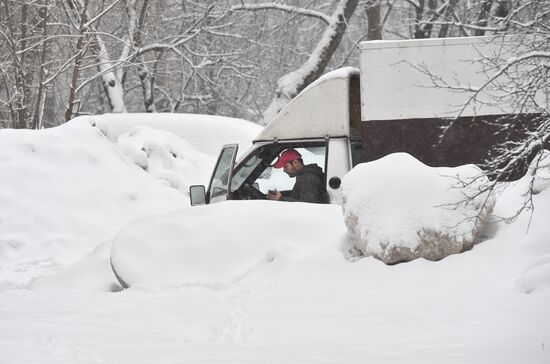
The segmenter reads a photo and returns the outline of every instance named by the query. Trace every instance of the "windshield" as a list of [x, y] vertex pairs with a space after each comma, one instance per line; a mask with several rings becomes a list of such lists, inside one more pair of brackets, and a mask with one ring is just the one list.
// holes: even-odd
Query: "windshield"
[[253, 155], [252, 157], [243, 164], [241, 166], [238, 171], [236, 171], [232, 179], [231, 186], [231, 191], [233, 192], [238, 189], [247, 178], [255, 169], [262, 161], [257, 155]]

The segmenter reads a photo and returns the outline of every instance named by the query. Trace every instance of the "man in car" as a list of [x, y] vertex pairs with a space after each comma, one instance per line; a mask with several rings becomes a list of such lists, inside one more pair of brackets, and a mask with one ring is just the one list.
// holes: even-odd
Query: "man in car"
[[295, 201], [315, 203], [329, 203], [329, 199], [324, 184], [325, 178], [322, 169], [316, 164], [312, 164], [304, 165], [301, 154], [294, 149], [290, 148], [282, 152], [273, 168], [282, 168], [287, 175], [292, 178], [296, 177], [296, 181], [293, 188], [290, 192], [269, 191], [266, 197], [270, 200], [285, 201]]

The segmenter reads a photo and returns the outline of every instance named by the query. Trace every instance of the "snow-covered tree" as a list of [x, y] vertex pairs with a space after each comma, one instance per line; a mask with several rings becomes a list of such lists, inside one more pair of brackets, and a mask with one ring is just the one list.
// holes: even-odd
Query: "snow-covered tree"
[[2, 80], [0, 88], [0, 124], [17, 128], [36, 128], [41, 125], [47, 84], [45, 80], [49, 68], [47, 61], [50, 55], [49, 42], [49, 27], [47, 23], [50, 13], [51, 6], [47, 0], [39, 1], [16, 1], [1, 0], [0, 5], [0, 76]]
[[279, 112], [286, 104], [291, 99], [321, 75], [330, 61], [332, 56], [336, 50], [347, 28], [347, 25], [358, 4], [358, 0], [342, 0], [337, 2], [336, 7], [330, 16], [325, 15], [324, 13], [316, 12], [300, 8], [282, 9], [274, 4], [265, 4], [250, 6], [244, 6], [238, 7], [235, 9], [246, 8], [256, 8], [289, 11], [308, 16], [316, 17], [321, 21], [325, 23], [326, 27], [316, 45], [305, 62], [297, 68], [287, 73], [278, 79], [274, 97], [267, 109], [263, 112], [261, 122], [265, 124], [271, 120], [275, 114]]
[[[532, 182], [530, 190], [525, 192], [524, 203], [513, 218], [523, 211], [533, 208], [531, 195], [537, 192], [535, 181], [541, 169], [549, 169], [548, 160], [542, 161], [546, 154], [541, 152], [545, 149], [550, 149], [550, 0], [535, 1], [520, 0], [516, 1], [482, 1], [483, 21], [478, 17], [474, 23], [450, 22], [445, 25], [465, 28], [473, 33], [490, 35], [492, 44], [502, 44], [503, 53], [480, 53], [479, 61], [485, 64], [488, 78], [484, 84], [473, 87], [469, 84], [457, 87], [473, 93], [468, 103], [488, 102], [480, 100], [480, 95], [487, 91], [497, 96], [494, 100], [495, 106], [502, 102], [508, 111], [503, 117], [485, 122], [493, 125], [494, 133], [502, 142], [498, 143], [483, 165], [484, 173], [491, 178], [491, 182], [484, 185], [482, 190], [496, 192], [501, 181], [515, 179], [527, 173]], [[448, 130], [455, 124], [451, 123]]]
[[[211, 113], [266, 121], [290, 99], [326, 70], [348, 65], [356, 66], [358, 61], [357, 43], [369, 39], [409, 38], [413, 36], [415, 13], [414, 1], [346, 0], [313, 0], [306, 3], [295, 0], [272, 2], [167, 0], [162, 2], [152, 2], [148, 0], [0, 0], [0, 55], [0, 125], [14, 127], [37, 127], [55, 125], [83, 113], [153, 111]], [[437, 21], [453, 18], [449, 15], [462, 11], [458, 0], [445, 5], [439, 0], [436, 9], [442, 14]], [[448, 25], [448, 35], [456, 35], [458, 27]], [[430, 20], [428, 13], [424, 11], [421, 21]]]

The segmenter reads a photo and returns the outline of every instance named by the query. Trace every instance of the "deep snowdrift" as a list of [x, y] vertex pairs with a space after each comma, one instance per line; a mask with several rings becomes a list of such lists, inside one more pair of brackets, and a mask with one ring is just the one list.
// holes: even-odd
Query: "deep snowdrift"
[[[290, 214], [288, 204], [269, 201], [228, 201], [223, 203], [190, 208], [176, 213], [140, 219], [124, 227], [114, 239], [111, 252], [112, 266], [119, 279], [127, 286], [154, 288], [165, 286], [189, 286], [224, 287], [269, 269], [269, 265], [277, 265], [291, 257], [305, 255], [321, 246], [345, 240], [345, 232], [340, 207], [335, 205], [318, 206], [305, 203], [294, 203]], [[263, 274], [263, 279], [270, 279], [271, 269], [268, 274]]]
[[[212, 116], [122, 114], [76, 118], [63, 126], [39, 131], [0, 129], [0, 144], [4, 148], [0, 160], [0, 287], [27, 284], [32, 277], [42, 275], [61, 265], [73, 262], [96, 248], [100, 243], [109, 242], [121, 227], [138, 217], [180, 209], [189, 206], [187, 186], [194, 183], [207, 184], [216, 158], [207, 155], [211, 148], [222, 146], [223, 126], [227, 123], [227, 134], [247, 147], [249, 136], [255, 134], [259, 127], [246, 121]], [[213, 136], [204, 148], [197, 150], [189, 144], [201, 145], [207, 135]], [[164, 125], [163, 130], [151, 129], [147, 125]], [[180, 138], [187, 133], [189, 138]], [[169, 131], [177, 131], [180, 136]]]
[[24, 277], [23, 272], [40, 275], [53, 266], [72, 262], [113, 236], [122, 225], [142, 215], [176, 209], [189, 203], [186, 197], [174, 189], [163, 187], [156, 179], [125, 159], [107, 139], [95, 127], [82, 123], [69, 123], [57, 128], [39, 131], [13, 130], [0, 130], [0, 145], [4, 147], [0, 163], [2, 189], [0, 187], [0, 246], [2, 250], [0, 257], [2, 284], [13, 284], [12, 276]]
[[459, 253], [470, 249], [481, 240], [489, 222], [495, 202], [494, 197], [481, 188], [490, 182], [475, 165], [467, 165], [454, 168], [431, 168], [407, 153], [395, 153], [371, 162], [357, 165], [345, 177], [342, 184], [344, 216], [351, 240], [355, 248], [364, 255], [372, 255], [388, 264], [392, 264], [409, 261], [420, 257], [432, 260], [439, 260], [451, 254]]
[[[87, 123], [70, 123], [62, 127], [39, 132], [0, 130], [0, 145], [6, 147], [0, 159], [0, 281], [0, 362], [17, 363], [228, 363], [335, 362], [418, 363], [546, 363], [550, 362], [550, 282], [548, 278], [550, 189], [542, 189], [534, 196], [535, 208], [532, 215], [524, 214], [513, 224], [495, 223], [488, 239], [467, 252], [433, 262], [421, 259], [390, 267], [371, 257], [348, 261], [344, 220], [331, 222], [334, 215], [343, 216], [338, 206], [266, 202], [229, 202], [198, 209], [187, 209], [187, 196], [132, 162], [133, 153], [123, 153], [118, 145], [123, 133], [113, 141]], [[530, 182], [529, 175], [499, 196], [493, 213], [509, 217], [518, 207]], [[109, 263], [112, 239], [125, 225], [112, 248], [137, 284], [120, 292]], [[161, 149], [172, 146], [166, 134], [144, 128], [137, 133], [142, 140], [160, 140]], [[200, 221], [208, 221], [202, 229], [211, 239], [203, 242], [201, 234], [187, 225]], [[163, 272], [165, 261], [175, 278], [169, 285]], [[160, 231], [154, 223], [161, 215], [169, 228]], [[169, 243], [148, 238], [148, 231]], [[183, 275], [193, 273], [195, 285]], [[217, 220], [210, 225], [205, 211]], [[143, 264], [147, 271], [140, 271], [133, 263]], [[153, 124], [157, 115], [151, 115], [147, 121]], [[183, 248], [195, 253], [194, 260]], [[143, 261], [149, 253], [151, 262]]]
[[196, 150], [215, 158], [217, 157], [223, 145], [229, 143], [239, 143], [241, 153], [250, 146], [253, 139], [262, 129], [262, 127], [246, 120], [212, 115], [157, 113], [153, 114], [137, 113], [128, 114], [108, 114], [83, 117], [72, 120], [71, 122], [81, 121], [95, 124], [100, 129], [111, 139], [130, 132], [137, 127], [150, 127], [155, 129], [169, 132], [182, 138]]

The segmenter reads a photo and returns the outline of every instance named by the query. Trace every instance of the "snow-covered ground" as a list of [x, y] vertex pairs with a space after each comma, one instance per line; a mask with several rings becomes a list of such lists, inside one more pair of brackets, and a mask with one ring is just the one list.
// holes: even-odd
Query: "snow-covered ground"
[[[259, 129], [243, 121], [227, 122], [211, 117], [196, 117], [187, 130], [182, 126], [186, 119], [155, 115], [87, 117], [47, 131], [0, 130], [0, 290], [0, 363], [427, 363], [550, 363], [550, 187], [535, 195], [534, 214], [523, 214], [514, 224], [494, 223], [489, 237], [470, 251], [433, 262], [420, 259], [391, 267], [369, 256], [356, 261], [348, 259], [348, 241], [341, 206], [261, 201], [230, 201], [215, 205], [189, 208], [186, 185], [207, 182], [218, 147], [233, 140], [245, 144]], [[497, 199], [494, 214], [505, 216], [514, 212], [527, 185], [526, 180], [516, 183]], [[111, 271], [110, 256], [131, 287], [123, 291]]]

